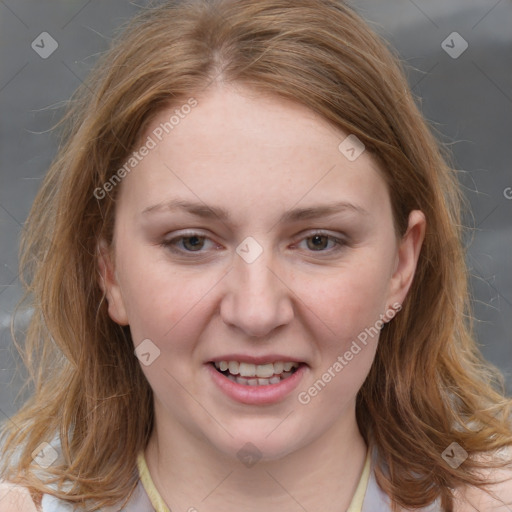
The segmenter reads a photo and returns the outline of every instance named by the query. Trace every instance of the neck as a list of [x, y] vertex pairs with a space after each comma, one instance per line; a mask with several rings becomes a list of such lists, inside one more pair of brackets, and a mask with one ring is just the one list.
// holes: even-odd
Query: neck
[[346, 415], [320, 437], [282, 457], [270, 460], [261, 459], [253, 465], [243, 465], [237, 458], [231, 457], [217, 449], [209, 442], [180, 425], [155, 414], [155, 427], [145, 452], [146, 461], [152, 478], [158, 491], [171, 510], [210, 512], [221, 510], [225, 512], [244, 511], [290, 512], [299, 510], [331, 512], [339, 512], [348, 508], [356, 489], [364, 465], [367, 447], [358, 429], [353, 406], [350, 415]]

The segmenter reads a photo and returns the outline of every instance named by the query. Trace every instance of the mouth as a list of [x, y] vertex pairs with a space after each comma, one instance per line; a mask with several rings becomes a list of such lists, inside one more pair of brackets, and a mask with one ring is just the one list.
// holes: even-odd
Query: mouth
[[236, 361], [212, 361], [210, 363], [217, 372], [222, 374], [231, 381], [238, 384], [248, 386], [268, 386], [277, 384], [291, 377], [301, 366], [305, 366], [305, 363], [283, 361], [271, 362], [264, 364], [255, 364]]
[[205, 364], [208, 371], [209, 376], [217, 389], [231, 400], [242, 404], [259, 406], [276, 404], [289, 398], [307, 373], [309, 368], [308, 363], [293, 361], [284, 361], [266, 362], [260, 359], [259, 364], [242, 362], [235, 360], [225, 360], [211, 361]]

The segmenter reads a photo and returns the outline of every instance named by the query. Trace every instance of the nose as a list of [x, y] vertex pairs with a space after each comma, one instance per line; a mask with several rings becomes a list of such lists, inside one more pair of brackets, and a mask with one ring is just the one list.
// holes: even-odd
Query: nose
[[255, 262], [248, 263], [236, 254], [233, 268], [228, 276], [227, 291], [221, 303], [220, 313], [224, 322], [241, 330], [249, 337], [265, 337], [275, 329], [290, 323], [294, 315], [293, 303], [292, 299], [293, 294], [283, 272], [272, 263], [271, 258], [266, 256], [267, 251], [264, 251]]

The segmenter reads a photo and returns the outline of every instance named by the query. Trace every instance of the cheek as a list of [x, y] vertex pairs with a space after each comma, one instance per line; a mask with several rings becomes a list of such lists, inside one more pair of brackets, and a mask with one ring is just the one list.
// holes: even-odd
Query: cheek
[[366, 258], [360, 257], [355, 265], [347, 265], [335, 271], [327, 278], [313, 279], [309, 276], [304, 276], [299, 295], [304, 302], [324, 326], [327, 335], [327, 340], [331, 340], [334, 346], [342, 347], [366, 328], [373, 326], [386, 309], [386, 301], [389, 282], [389, 270], [378, 265], [373, 257]]
[[174, 348], [179, 349], [179, 345], [185, 345], [186, 340], [197, 328], [197, 316], [201, 309], [201, 303], [208, 291], [214, 284], [213, 279], [209, 279], [207, 273], [200, 279], [194, 278], [190, 272], [174, 269], [162, 259], [148, 262], [148, 251], [140, 250], [132, 252], [128, 258], [123, 258], [120, 262], [123, 278], [122, 282], [123, 298], [126, 307], [133, 339], [136, 345], [145, 338], [149, 338], [161, 348], [172, 339]]
[[388, 282], [383, 272], [372, 265], [364, 266], [361, 260], [357, 272], [351, 267], [344, 268], [328, 279], [322, 280], [313, 289], [309, 288], [309, 300], [305, 302], [310, 310], [309, 315], [310, 320], [309, 325], [317, 326], [313, 334], [316, 343], [317, 355], [313, 375], [307, 387], [301, 389], [298, 398], [300, 404], [310, 404], [318, 413], [335, 420], [348, 404], [352, 403], [370, 371], [378, 344], [380, 328], [376, 323], [385, 311], [385, 301]]
[[335, 273], [325, 282], [328, 286], [316, 289], [313, 296], [318, 300], [311, 300], [310, 304], [314, 313], [320, 317], [325, 325], [329, 326], [328, 337], [317, 338], [321, 357], [321, 362], [315, 376], [314, 387], [309, 389], [313, 395], [318, 397], [317, 406], [331, 405], [333, 418], [348, 403], [354, 398], [366, 379], [374, 359], [380, 333], [381, 319], [387, 308], [387, 295], [389, 287], [392, 249], [386, 254], [375, 249], [358, 253], [357, 261], [352, 261]]

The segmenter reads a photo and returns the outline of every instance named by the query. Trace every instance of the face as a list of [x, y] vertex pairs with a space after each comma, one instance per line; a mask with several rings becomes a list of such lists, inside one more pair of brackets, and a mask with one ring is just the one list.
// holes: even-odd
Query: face
[[196, 107], [182, 110], [179, 122], [161, 136], [162, 128], [179, 106], [160, 113], [141, 140], [141, 146], [151, 137], [156, 143], [120, 183], [112, 255], [100, 244], [101, 287], [106, 291], [111, 319], [129, 327], [145, 374], [154, 392], [156, 424], [177, 438], [191, 436], [231, 458], [248, 441], [270, 459], [285, 456], [354, 420], [355, 397], [370, 369], [377, 345], [379, 328], [405, 296], [412, 279], [424, 231], [424, 216], [412, 211], [406, 236], [398, 239], [394, 230], [390, 199], [378, 165], [366, 150], [355, 159], [348, 142], [338, 148], [347, 136], [304, 107], [275, 97], [266, 97], [248, 89], [219, 86], [198, 97]]

